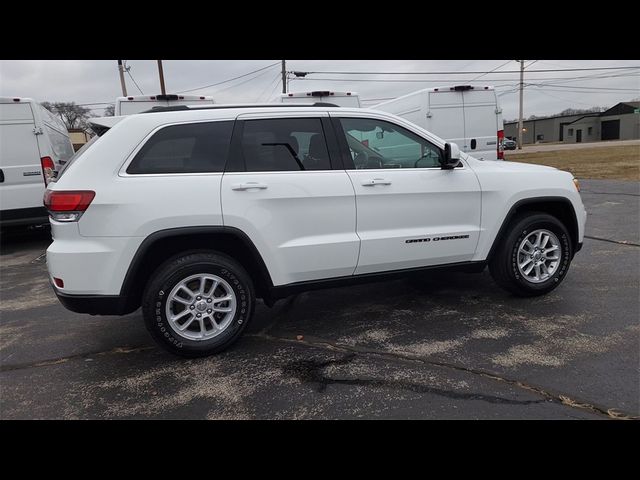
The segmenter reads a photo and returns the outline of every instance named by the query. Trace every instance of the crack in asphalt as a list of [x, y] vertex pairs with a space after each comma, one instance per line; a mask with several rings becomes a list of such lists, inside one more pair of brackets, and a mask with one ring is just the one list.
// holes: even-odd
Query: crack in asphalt
[[[293, 375], [300, 379], [318, 383], [320, 392], [324, 391], [329, 384], [336, 384], [379, 387], [387, 387], [406, 390], [418, 393], [429, 393], [455, 399], [478, 400], [493, 403], [523, 405], [541, 403], [549, 401], [582, 410], [587, 410], [614, 419], [628, 419], [639, 420], [640, 416], [632, 416], [613, 408], [608, 409], [591, 404], [577, 401], [566, 395], [551, 392], [524, 382], [500, 376], [496, 374], [451, 363], [429, 360], [413, 355], [342, 345], [323, 339], [317, 339], [307, 336], [305, 340], [298, 340], [261, 333], [269, 330], [273, 324], [257, 333], [244, 336], [272, 341], [306, 345], [346, 353], [347, 355], [341, 359], [322, 362], [303, 360], [284, 366], [285, 372]], [[446, 368], [473, 374], [501, 382], [535, 393], [545, 398], [541, 400], [519, 401], [495, 396], [479, 394], [463, 394], [406, 381], [398, 380], [354, 379], [339, 379], [327, 377], [321, 374], [322, 369], [332, 364], [346, 364], [354, 360], [358, 354], [375, 356], [396, 361], [402, 361]], [[35, 362], [0, 366], [0, 373], [4, 372], [62, 364], [70, 361], [110, 355], [134, 353], [156, 349], [156, 346], [139, 346], [135, 347], [116, 347], [110, 350], [89, 352]]]
[[629, 193], [615, 192], [599, 192], [584, 190], [584, 189], [579, 193], [584, 194], [589, 194], [610, 195], [618, 195], [631, 196], [640, 197], [640, 194]]
[[30, 368], [36, 368], [65, 363], [72, 360], [85, 359], [96, 356], [96, 357], [108, 355], [128, 353], [143, 351], [156, 348], [153, 346], [140, 346], [138, 347], [116, 347], [110, 350], [104, 351], [97, 351], [89, 352], [73, 355], [51, 359], [43, 360], [35, 362], [0, 366], [0, 372], [12, 371]]
[[[370, 349], [343, 345], [323, 339], [317, 339], [310, 337], [300, 340], [274, 336], [257, 334], [252, 336], [274, 341], [281, 341], [318, 347], [355, 355], [370, 355], [388, 359], [404, 361], [447, 368], [468, 373], [508, 384], [537, 394], [549, 401], [576, 409], [585, 410], [613, 419], [628, 419], [639, 420], [640, 416], [632, 416], [613, 408], [605, 408], [585, 402], [580, 402], [566, 395], [549, 391], [537, 386], [531, 385], [521, 381], [508, 378], [490, 372], [445, 362], [429, 360], [410, 354], [395, 353], [382, 350]], [[530, 402], [536, 404], [544, 400]]]
[[323, 373], [325, 368], [332, 365], [345, 365], [350, 363], [358, 357], [355, 353], [350, 353], [340, 359], [321, 361], [312, 359], [295, 361], [283, 367], [283, 373], [290, 375], [305, 383], [318, 383], [318, 392], [324, 392], [328, 385], [336, 384], [341, 385], [389, 388], [396, 390], [405, 390], [421, 394], [432, 394], [456, 400], [477, 400], [495, 404], [525, 405], [543, 403], [549, 400], [544, 399], [536, 400], [514, 400], [502, 397], [477, 393], [463, 393], [432, 387], [422, 384], [405, 380], [348, 378], [332, 378]]
[[632, 246], [640, 247], [640, 244], [635, 243], [626, 241], [619, 241], [608, 239], [603, 238], [584, 235], [584, 238], [586, 238], [594, 240], [607, 242], [621, 245]]

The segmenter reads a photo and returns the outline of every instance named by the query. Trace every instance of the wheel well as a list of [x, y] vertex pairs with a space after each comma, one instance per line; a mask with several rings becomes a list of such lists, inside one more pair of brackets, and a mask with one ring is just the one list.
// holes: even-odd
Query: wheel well
[[528, 212], [539, 212], [546, 213], [556, 218], [563, 223], [569, 232], [572, 243], [574, 255], [578, 245], [578, 226], [575, 212], [570, 201], [560, 198], [556, 199], [538, 200], [526, 200], [519, 202], [514, 205], [505, 219], [488, 255], [488, 259], [490, 259], [500, 241], [507, 232], [509, 225], [514, 218]]
[[143, 243], [135, 257], [124, 281], [121, 293], [127, 296], [131, 309], [139, 308], [144, 289], [149, 279], [155, 270], [167, 260], [183, 252], [197, 250], [213, 250], [227, 255], [241, 264], [253, 280], [257, 298], [265, 298], [268, 294], [271, 280], [263, 260], [253, 244], [249, 240], [234, 232], [203, 232], [172, 233], [148, 237]]

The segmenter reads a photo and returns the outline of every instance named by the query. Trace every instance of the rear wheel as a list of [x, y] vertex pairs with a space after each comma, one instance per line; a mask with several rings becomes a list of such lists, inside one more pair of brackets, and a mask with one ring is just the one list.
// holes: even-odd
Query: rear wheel
[[505, 289], [519, 296], [534, 296], [546, 294], [558, 286], [567, 274], [572, 257], [572, 246], [569, 233], [566, 228], [557, 218], [545, 213], [528, 213], [514, 219], [489, 263], [491, 273], [496, 282]]
[[183, 255], [169, 261], [159, 268], [147, 286], [143, 298], [143, 314], [147, 328], [155, 339], [162, 347], [175, 354], [190, 357], [207, 356], [221, 351], [227, 348], [237, 340], [252, 317], [255, 299], [252, 282], [243, 267], [232, 259], [221, 254], [206, 252], [198, 252]]

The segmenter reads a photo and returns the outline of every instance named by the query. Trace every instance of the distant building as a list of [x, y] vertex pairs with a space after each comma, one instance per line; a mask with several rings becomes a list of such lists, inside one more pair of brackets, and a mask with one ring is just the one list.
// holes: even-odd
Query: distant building
[[[617, 140], [640, 139], [640, 102], [622, 102], [604, 112], [573, 115], [560, 115], [523, 121], [523, 144], [558, 142], [568, 143], [591, 142], [606, 140]], [[517, 140], [518, 121], [513, 122], [504, 122], [505, 137]]]
[[564, 126], [564, 143], [573, 143], [615, 140], [625, 140], [640, 139], [640, 102], [622, 102], [609, 109], [595, 116], [586, 116]]
[[72, 129], [68, 129], [69, 134], [71, 141], [73, 145], [74, 151], [78, 151], [81, 147], [89, 141], [91, 137], [89, 133], [82, 129], [76, 128]]

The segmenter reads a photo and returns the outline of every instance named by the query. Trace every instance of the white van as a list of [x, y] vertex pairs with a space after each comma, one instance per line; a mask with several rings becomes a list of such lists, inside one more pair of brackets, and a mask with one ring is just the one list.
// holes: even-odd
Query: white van
[[455, 142], [462, 151], [481, 160], [503, 160], [503, 149], [504, 129], [502, 115], [494, 88], [489, 86], [478, 86], [462, 85], [423, 89], [395, 99], [383, 102], [370, 108], [391, 113], [406, 119], [450, 142]]
[[306, 92], [296, 92], [280, 94], [275, 100], [278, 103], [328, 103], [343, 107], [354, 107], [359, 108], [361, 107], [359, 94], [355, 92], [312, 91]]
[[116, 98], [115, 111], [114, 116], [129, 115], [134, 114], [149, 110], [158, 106], [164, 107], [182, 105], [201, 105], [214, 104], [214, 100], [212, 96], [184, 95], [166, 94], [168, 95], [147, 95], [120, 97]]
[[57, 172], [75, 153], [65, 125], [61, 119], [30, 98], [8, 97], [0, 97], [0, 226], [21, 225], [48, 222], [48, 215], [43, 205], [44, 190], [48, 182], [54, 179]]

